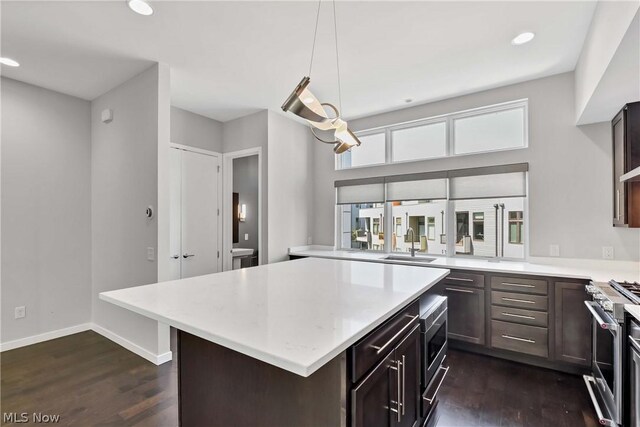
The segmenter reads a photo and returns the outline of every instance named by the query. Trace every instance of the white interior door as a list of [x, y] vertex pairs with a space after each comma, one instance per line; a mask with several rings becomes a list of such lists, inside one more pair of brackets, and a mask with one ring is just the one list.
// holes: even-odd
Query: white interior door
[[176, 280], [181, 278], [181, 253], [181, 212], [182, 208], [181, 195], [181, 168], [182, 150], [171, 148], [169, 157], [170, 175], [170, 240], [169, 245], [170, 249], [169, 253], [171, 257], [169, 270], [170, 280]]
[[185, 278], [218, 272], [219, 268], [219, 179], [219, 171], [220, 159], [216, 156], [202, 154], [189, 151], [181, 151], [181, 277]]

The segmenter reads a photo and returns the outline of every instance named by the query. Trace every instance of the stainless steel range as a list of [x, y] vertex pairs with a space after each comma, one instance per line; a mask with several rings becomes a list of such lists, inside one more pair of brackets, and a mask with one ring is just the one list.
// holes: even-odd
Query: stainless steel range
[[608, 283], [600, 282], [593, 282], [586, 286], [586, 291], [593, 299], [584, 303], [593, 317], [593, 348], [592, 375], [583, 377], [591, 398], [601, 425], [612, 426], [622, 425], [623, 403], [623, 377], [622, 373], [626, 342], [624, 304], [640, 304], [640, 284], [636, 283], [622, 282], [612, 280]]

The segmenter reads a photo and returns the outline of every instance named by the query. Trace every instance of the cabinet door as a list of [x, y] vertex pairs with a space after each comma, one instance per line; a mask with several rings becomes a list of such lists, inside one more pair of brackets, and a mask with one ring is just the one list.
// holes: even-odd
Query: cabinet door
[[397, 413], [398, 403], [398, 373], [397, 364], [394, 358], [394, 350], [368, 375], [352, 390], [352, 427], [387, 427], [394, 426], [397, 421]]
[[627, 224], [626, 211], [626, 183], [620, 183], [619, 178], [626, 172], [625, 161], [625, 111], [623, 110], [612, 120], [613, 148], [613, 201], [613, 225], [623, 225]]
[[629, 406], [629, 414], [628, 427], [640, 427], [640, 394], [639, 396], [640, 388], [640, 354], [632, 348], [630, 348], [629, 353], [630, 356], [629, 361], [629, 399], [628, 398]]
[[448, 334], [449, 338], [482, 345], [485, 343], [485, 295], [484, 290], [467, 288], [445, 284], [443, 288], [443, 294], [448, 297]]
[[397, 418], [393, 419], [398, 427], [411, 427], [417, 424], [419, 420], [420, 378], [420, 332], [418, 326], [411, 331], [398, 345], [395, 350], [395, 358], [400, 368], [400, 395], [401, 409], [399, 418], [401, 422], [397, 422]]
[[583, 303], [588, 298], [583, 283], [554, 282], [555, 294], [555, 356], [557, 360], [585, 366], [591, 366], [591, 318]]

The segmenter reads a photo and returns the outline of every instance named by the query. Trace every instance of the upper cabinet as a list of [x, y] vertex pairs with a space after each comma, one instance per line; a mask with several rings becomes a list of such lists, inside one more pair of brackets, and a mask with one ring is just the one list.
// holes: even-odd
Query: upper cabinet
[[612, 121], [613, 149], [613, 225], [624, 227], [640, 227], [640, 182], [632, 179], [625, 180], [625, 178], [632, 176], [635, 169], [640, 167], [640, 102], [636, 102], [625, 105]]

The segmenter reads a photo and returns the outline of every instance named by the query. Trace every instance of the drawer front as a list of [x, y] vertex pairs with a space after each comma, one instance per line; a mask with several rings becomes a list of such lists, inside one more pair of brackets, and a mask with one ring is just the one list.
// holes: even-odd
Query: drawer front
[[548, 357], [548, 329], [546, 328], [509, 323], [495, 320], [491, 321], [491, 341], [492, 347], [543, 357]]
[[520, 292], [533, 294], [548, 295], [548, 284], [546, 280], [500, 276], [495, 276], [491, 278], [491, 290], [499, 290], [513, 292]]
[[419, 301], [417, 300], [409, 305], [368, 335], [355, 345], [351, 347], [352, 373], [352, 381], [355, 383], [390, 352], [393, 351], [395, 345], [419, 323]]
[[491, 309], [492, 319], [521, 324], [535, 326], [548, 327], [548, 313], [546, 312], [499, 306], [492, 306]]
[[492, 304], [510, 307], [527, 309], [548, 311], [548, 296], [529, 295], [518, 293], [513, 293], [497, 291], [492, 291], [491, 300]]
[[477, 274], [469, 273], [458, 271], [452, 271], [443, 281], [445, 284], [459, 286], [475, 287], [480, 288], [484, 288], [485, 284], [485, 276], [482, 274]]

